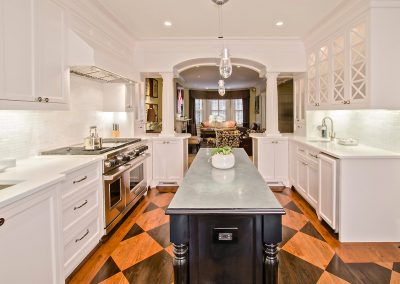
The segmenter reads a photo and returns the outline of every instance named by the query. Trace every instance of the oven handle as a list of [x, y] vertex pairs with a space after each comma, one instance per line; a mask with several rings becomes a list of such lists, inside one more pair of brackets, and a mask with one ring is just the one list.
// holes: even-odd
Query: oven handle
[[[121, 175], [123, 173], [131, 169], [136, 166], [147, 158], [151, 156], [150, 155], [149, 153], [144, 153], [146, 154], [143, 154], [139, 157], [123, 165], [124, 169], [114, 174], [110, 175], [103, 175], [103, 180], [107, 181], [111, 181], [115, 179]], [[133, 163], [130, 162], [135, 162]]]

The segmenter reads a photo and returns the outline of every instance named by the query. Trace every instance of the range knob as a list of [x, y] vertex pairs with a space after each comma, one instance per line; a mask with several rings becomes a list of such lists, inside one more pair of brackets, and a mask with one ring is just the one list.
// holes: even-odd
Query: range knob
[[123, 161], [124, 157], [123, 155], [118, 155], [117, 158], [118, 161]]
[[112, 167], [116, 165], [116, 160], [112, 159], [108, 159], [110, 160], [106, 160], [104, 163], [105, 167]]
[[131, 160], [131, 157], [129, 155], [125, 155], [124, 157], [123, 155], [123, 160], [121, 161], [127, 162]]

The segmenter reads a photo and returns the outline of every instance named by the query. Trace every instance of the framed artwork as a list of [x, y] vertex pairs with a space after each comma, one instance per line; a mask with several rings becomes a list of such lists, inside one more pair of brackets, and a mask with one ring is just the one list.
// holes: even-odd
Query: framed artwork
[[260, 96], [256, 96], [255, 99], [255, 113], [258, 114], [260, 113]]
[[149, 96], [153, 98], [158, 98], [158, 81], [156, 79], [152, 78], [148, 78], [147, 81], [147, 87], [149, 91], [146, 94], [146, 96]]
[[159, 122], [158, 113], [158, 104], [152, 104], [146, 103], [146, 112], [147, 122]]
[[151, 91], [151, 97], [156, 98], [158, 98], [158, 81], [156, 79], [152, 79], [151, 82], [152, 86], [151, 84], [152, 93]]

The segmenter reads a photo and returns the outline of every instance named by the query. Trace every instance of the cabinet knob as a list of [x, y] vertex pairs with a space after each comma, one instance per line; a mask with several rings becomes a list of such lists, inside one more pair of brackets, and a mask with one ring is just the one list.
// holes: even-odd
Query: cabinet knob
[[46, 103], [50, 102], [49, 101], [49, 98], [45, 98], [44, 101]]
[[43, 98], [42, 100], [42, 97], [38, 97], [36, 100], [39, 102], [42, 102]]
[[5, 219], [4, 218], [0, 218], [0, 226], [1, 226], [5, 223]]

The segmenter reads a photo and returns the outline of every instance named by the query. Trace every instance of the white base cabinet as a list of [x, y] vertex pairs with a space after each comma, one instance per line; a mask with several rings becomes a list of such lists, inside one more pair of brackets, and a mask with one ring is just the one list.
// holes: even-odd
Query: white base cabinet
[[319, 156], [319, 185], [318, 212], [318, 216], [323, 219], [337, 232], [338, 226], [337, 206], [338, 196], [338, 185], [337, 181], [338, 173], [338, 159], [336, 159], [327, 155], [321, 154]]
[[307, 147], [302, 144], [291, 141], [292, 145], [291, 148], [290, 165], [294, 164], [293, 175], [291, 183], [302, 197], [307, 200], [310, 205], [317, 210], [318, 206], [320, 189], [319, 188], [319, 180], [320, 176], [319, 165], [319, 151], [313, 148]]
[[188, 140], [180, 138], [171, 138], [167, 137], [169, 138], [157, 139], [153, 140], [153, 146], [152, 144], [153, 154], [152, 158], [153, 170], [153, 175], [151, 185], [154, 186], [161, 183], [173, 183], [180, 184], [187, 170], [188, 166]]
[[62, 251], [60, 231], [59, 193], [59, 184], [52, 186], [3, 208], [0, 209], [0, 218], [3, 218], [4, 222], [0, 227], [0, 283], [63, 283], [63, 278], [60, 258], [61, 260]]
[[98, 162], [67, 174], [65, 179], [62, 183], [62, 231], [64, 251], [64, 275], [66, 279], [71, 273], [98, 244], [104, 233], [104, 202], [102, 178], [102, 168], [100, 163]]
[[283, 137], [271, 138], [273, 137], [253, 137], [253, 154], [254, 158], [253, 160], [260, 173], [266, 182], [271, 183], [281, 183], [288, 187], [289, 183], [288, 155], [288, 139]]

